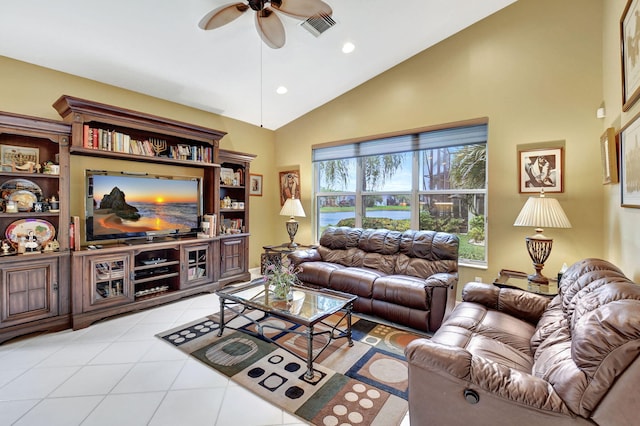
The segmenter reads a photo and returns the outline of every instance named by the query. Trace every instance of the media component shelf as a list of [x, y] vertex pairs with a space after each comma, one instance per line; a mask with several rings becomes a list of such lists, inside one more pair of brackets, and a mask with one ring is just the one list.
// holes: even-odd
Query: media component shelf
[[80, 287], [75, 294], [72, 316], [74, 329], [83, 328], [98, 320], [122, 313], [154, 306], [205, 291], [211, 292], [221, 287], [209, 270], [212, 266], [209, 261], [218, 243], [218, 239], [207, 239], [186, 238], [169, 241], [134, 244], [120, 244], [106, 245], [99, 249], [91, 250], [82, 250], [73, 252], [73, 276]]

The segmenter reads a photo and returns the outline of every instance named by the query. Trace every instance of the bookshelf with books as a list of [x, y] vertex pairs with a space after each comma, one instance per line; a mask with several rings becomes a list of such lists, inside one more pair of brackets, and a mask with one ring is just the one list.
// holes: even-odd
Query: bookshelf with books
[[219, 141], [227, 133], [199, 126], [96, 102], [63, 95], [53, 105], [64, 120], [72, 125], [72, 135], [70, 151], [73, 154], [169, 164], [191, 167], [220, 167], [215, 162]]

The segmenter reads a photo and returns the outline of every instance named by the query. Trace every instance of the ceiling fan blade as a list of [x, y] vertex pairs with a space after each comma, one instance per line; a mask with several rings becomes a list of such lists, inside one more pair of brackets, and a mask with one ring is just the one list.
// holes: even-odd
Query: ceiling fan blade
[[256, 27], [263, 41], [270, 47], [274, 49], [281, 48], [285, 43], [286, 39], [284, 26], [274, 11], [269, 8], [264, 8], [264, 9], [256, 13]]
[[322, 15], [329, 16], [332, 14], [332, 8], [326, 3], [320, 0], [281, 0], [277, 1], [271, 1], [271, 5], [277, 10], [283, 13], [297, 18], [301, 18], [305, 19], [314, 16], [318, 16]]
[[243, 3], [234, 3], [225, 5], [211, 11], [201, 19], [198, 25], [201, 29], [209, 30], [218, 28], [234, 20], [243, 14], [247, 10], [249, 9], [249, 6]]

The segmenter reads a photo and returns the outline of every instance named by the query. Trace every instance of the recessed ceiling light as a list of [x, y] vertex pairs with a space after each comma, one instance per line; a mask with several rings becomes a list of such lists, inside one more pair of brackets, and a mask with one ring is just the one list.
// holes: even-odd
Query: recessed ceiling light
[[285, 94], [289, 91], [288, 90], [287, 88], [283, 86], [279, 86], [276, 90], [277, 93], [280, 94]]
[[355, 50], [355, 46], [354, 44], [350, 42], [345, 42], [342, 48], [342, 52], [346, 54], [353, 52]]

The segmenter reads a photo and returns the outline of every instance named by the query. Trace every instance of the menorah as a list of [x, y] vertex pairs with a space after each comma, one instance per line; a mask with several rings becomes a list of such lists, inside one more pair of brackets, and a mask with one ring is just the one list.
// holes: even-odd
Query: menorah
[[149, 140], [153, 149], [157, 155], [166, 150], [167, 146], [167, 142], [165, 140], [153, 138], [150, 138]]

